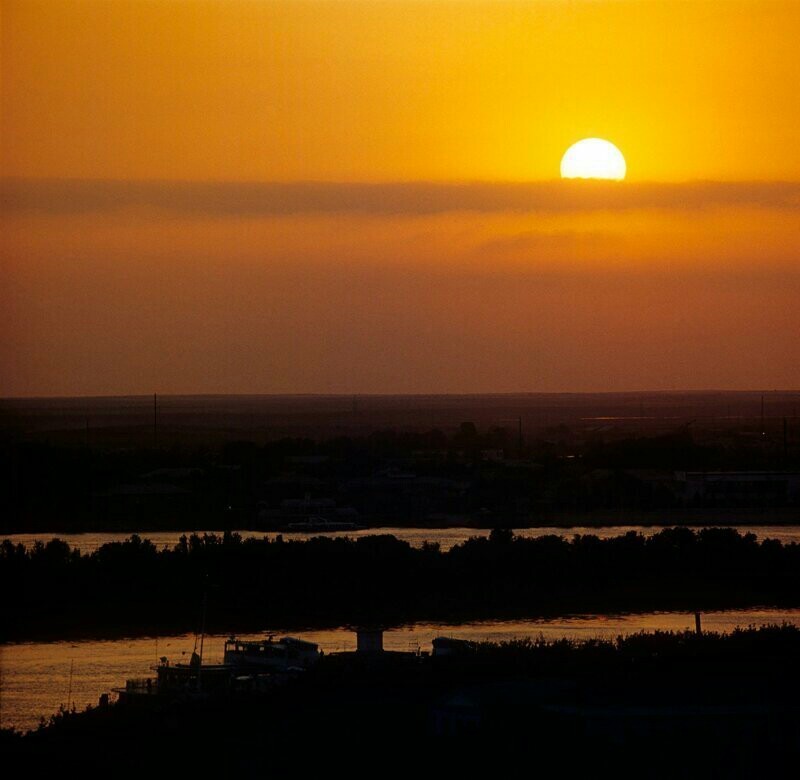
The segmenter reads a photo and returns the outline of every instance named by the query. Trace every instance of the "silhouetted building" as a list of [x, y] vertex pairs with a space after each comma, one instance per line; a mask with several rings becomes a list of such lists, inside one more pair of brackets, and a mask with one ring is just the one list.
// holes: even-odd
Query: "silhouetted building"
[[800, 472], [778, 471], [733, 471], [731, 472], [677, 472], [676, 479], [679, 494], [686, 506], [748, 507], [797, 505], [800, 501]]
[[357, 652], [360, 654], [375, 655], [383, 652], [383, 630], [378, 628], [361, 628], [356, 629], [357, 639]]

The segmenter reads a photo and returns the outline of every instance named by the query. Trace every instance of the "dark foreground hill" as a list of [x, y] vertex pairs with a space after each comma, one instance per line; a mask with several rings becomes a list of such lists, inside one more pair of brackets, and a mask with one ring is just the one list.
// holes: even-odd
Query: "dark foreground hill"
[[29, 736], [3, 734], [5, 764], [37, 777], [53, 770], [70, 777], [195, 774], [199, 776], [254, 777], [288, 773], [304, 777], [319, 773], [352, 777], [452, 775], [557, 774], [561, 776], [714, 777], [795, 776], [800, 756], [800, 683], [796, 671], [800, 632], [791, 626], [737, 631], [731, 635], [641, 634], [611, 642], [525, 642], [465, 648], [450, 657], [403, 654], [326, 656], [315, 668], [272, 692], [161, 700], [153, 696], [137, 706], [112, 705], [77, 714], [62, 714]]

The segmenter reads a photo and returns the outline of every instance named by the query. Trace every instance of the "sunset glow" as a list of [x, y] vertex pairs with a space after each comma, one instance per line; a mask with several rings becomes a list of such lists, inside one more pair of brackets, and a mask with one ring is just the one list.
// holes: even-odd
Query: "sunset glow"
[[[614, 389], [633, 387], [783, 387], [800, 385], [798, 235], [800, 193], [799, 4], [788, 0], [715, 0], [677, 3], [665, 0], [471, 2], [323, 0], [144, 2], [137, 0], [5, 0], [2, 25], [1, 200], [0, 375], [5, 394], [139, 392], [157, 386], [168, 392], [350, 392]], [[562, 157], [566, 175], [620, 179], [627, 159], [624, 186], [604, 180], [585, 188], [558, 178]], [[617, 152], [580, 158], [590, 139], [608, 139]]]

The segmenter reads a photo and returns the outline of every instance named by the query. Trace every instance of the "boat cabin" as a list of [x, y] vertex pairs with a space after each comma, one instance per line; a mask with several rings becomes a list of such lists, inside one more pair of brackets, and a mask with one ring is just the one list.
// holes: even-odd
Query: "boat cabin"
[[278, 671], [286, 671], [290, 669], [305, 669], [313, 665], [320, 657], [320, 652], [317, 644], [291, 637], [285, 637], [277, 640], [270, 636], [263, 640], [245, 641], [231, 637], [225, 644], [224, 655], [224, 663], [235, 667], [251, 669]]

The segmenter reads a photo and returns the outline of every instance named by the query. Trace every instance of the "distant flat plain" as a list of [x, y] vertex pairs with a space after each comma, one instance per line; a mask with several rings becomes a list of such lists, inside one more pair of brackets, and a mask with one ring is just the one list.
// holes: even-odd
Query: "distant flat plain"
[[[449, 395], [157, 395], [159, 442], [190, 444], [199, 441], [246, 439], [258, 442], [285, 436], [307, 436], [319, 439], [345, 435], [362, 435], [378, 429], [418, 430], [453, 429], [466, 420], [481, 428], [512, 426], [521, 419], [524, 433], [556, 425], [567, 425], [575, 429], [615, 428], [640, 433], [656, 433], [689, 423], [713, 428], [731, 425], [761, 424], [763, 399], [764, 423], [779, 430], [783, 418], [796, 421], [800, 412], [800, 391], [649, 391], [618, 393], [542, 393]], [[42, 437], [52, 441], [83, 443], [88, 435], [93, 444], [110, 443], [133, 445], [152, 441], [153, 396], [112, 396], [98, 397], [0, 399], [0, 433], [28, 438]]]

